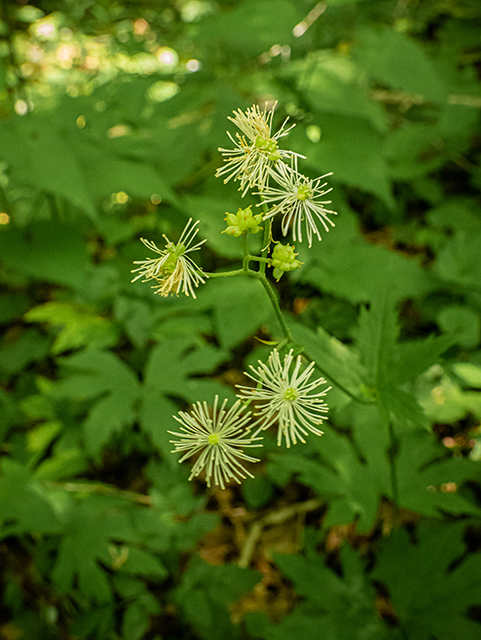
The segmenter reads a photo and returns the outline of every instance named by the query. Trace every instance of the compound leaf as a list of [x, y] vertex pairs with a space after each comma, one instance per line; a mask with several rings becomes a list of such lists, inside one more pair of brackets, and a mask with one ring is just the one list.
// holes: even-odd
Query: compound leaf
[[385, 542], [378, 557], [378, 562], [372, 577], [385, 583], [405, 637], [415, 640], [451, 640], [458, 637], [469, 640], [480, 638], [481, 628], [478, 623], [465, 617], [470, 605], [478, 605], [481, 597], [481, 557], [479, 553], [469, 556], [451, 571], [450, 564], [463, 553], [462, 535], [465, 527], [465, 522], [452, 523], [427, 521], [418, 526], [417, 535], [418, 541], [416, 545], [411, 544], [405, 530], [398, 530]]

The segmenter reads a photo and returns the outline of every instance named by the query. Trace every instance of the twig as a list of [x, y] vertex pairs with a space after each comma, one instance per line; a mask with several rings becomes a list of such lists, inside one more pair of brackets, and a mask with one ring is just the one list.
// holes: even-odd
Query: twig
[[152, 506], [152, 499], [148, 496], [129, 491], [123, 490], [113, 487], [101, 484], [95, 484], [79, 483], [46, 481], [42, 484], [47, 488], [61, 488], [68, 492], [83, 493], [91, 493], [114, 496], [125, 499], [130, 501]]
[[[373, 90], [370, 94], [371, 98], [377, 101], [395, 104], [401, 104], [404, 106], [409, 107], [413, 105], [418, 105], [427, 103], [432, 101], [427, 100], [421, 95], [411, 94], [399, 91], [377, 90]], [[481, 109], [481, 96], [464, 95], [456, 94], [448, 95], [447, 103], [451, 105], [458, 105], [471, 107]]]
[[257, 521], [253, 525], [243, 546], [238, 563], [240, 567], [244, 568], [248, 566], [251, 560], [256, 545], [262, 533], [264, 527], [271, 525], [282, 523], [301, 513], [317, 510], [323, 504], [319, 499], [315, 498], [302, 503], [295, 504], [267, 514]]

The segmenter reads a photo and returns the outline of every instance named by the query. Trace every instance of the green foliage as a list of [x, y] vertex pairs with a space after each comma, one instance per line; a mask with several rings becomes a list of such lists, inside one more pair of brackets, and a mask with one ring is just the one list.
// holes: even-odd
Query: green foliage
[[384, 544], [379, 555], [379, 559], [372, 576], [386, 584], [399, 621], [401, 632], [413, 639], [418, 640], [435, 637], [444, 640], [462, 633], [463, 637], [473, 639], [479, 637], [480, 625], [466, 617], [469, 605], [479, 602], [481, 584], [477, 576], [480, 570], [480, 554], [470, 555], [458, 563], [463, 553], [462, 532], [465, 526], [461, 523], [440, 524], [427, 521], [418, 530], [416, 545], [411, 544], [407, 533], [402, 530], [394, 533]]
[[[342, 577], [327, 567], [320, 556], [312, 552], [305, 557], [289, 555], [276, 557], [276, 562], [282, 571], [293, 583], [297, 593], [302, 599], [291, 615], [287, 616], [278, 625], [267, 625], [261, 637], [269, 640], [303, 638], [316, 638], [319, 634], [341, 640], [356, 639], [366, 639], [379, 640], [388, 636], [375, 610], [374, 602], [375, 590], [365, 577], [363, 565], [358, 555], [351, 548], [343, 547], [341, 555], [342, 559]], [[256, 632], [260, 625], [253, 618], [249, 626], [255, 637], [259, 637]]]
[[412, 511], [429, 516], [438, 516], [442, 513], [479, 515], [479, 507], [471, 502], [468, 494], [463, 494], [459, 490], [462, 483], [471, 480], [479, 480], [479, 469], [477, 464], [471, 460], [447, 458], [443, 456], [443, 449], [433, 441], [431, 434], [415, 432], [406, 434], [401, 441], [395, 465], [399, 495], [399, 505]]
[[322, 438], [322, 449], [313, 460], [301, 454], [270, 454], [275, 463], [268, 467], [269, 474], [274, 478], [283, 470], [298, 474], [299, 481], [313, 488], [316, 493], [329, 504], [329, 510], [323, 525], [328, 527], [351, 522], [357, 518], [359, 532], [367, 532], [372, 528], [377, 515], [381, 495], [390, 496], [391, 492], [388, 482], [388, 469], [387, 460], [384, 451], [384, 464], [379, 468], [362, 463], [352, 445], [348, 439], [332, 430], [328, 430]]
[[131, 369], [110, 352], [91, 350], [86, 350], [61, 359], [60, 363], [70, 374], [56, 386], [54, 394], [57, 399], [83, 401], [89, 398], [93, 401], [83, 425], [83, 435], [87, 451], [92, 454], [96, 454], [115, 432], [132, 424], [135, 417], [135, 406], [138, 400], [140, 391], [137, 379]]
[[89, 309], [76, 307], [70, 304], [50, 302], [33, 308], [24, 316], [30, 322], [45, 322], [53, 326], [58, 326], [62, 327], [52, 346], [52, 353], [56, 355], [65, 351], [86, 346], [98, 348], [106, 348], [114, 346], [118, 340], [118, 332], [112, 322], [93, 313]]
[[215, 567], [197, 559], [193, 559], [186, 570], [182, 585], [173, 593], [174, 601], [180, 606], [187, 621], [194, 627], [201, 637], [215, 640], [227, 637], [235, 638], [240, 637], [239, 627], [232, 624], [226, 606], [235, 602], [247, 591], [253, 588], [260, 578], [260, 574], [254, 571], [237, 567], [233, 565], [225, 564], [219, 567]]
[[2, 528], [0, 534], [2, 538], [12, 535], [17, 535], [34, 530], [40, 533], [55, 533], [58, 529], [60, 524], [53, 505], [46, 490], [33, 478], [33, 474], [26, 467], [6, 458], [2, 464], [2, 474], [0, 486], [1, 524]]
[[421, 45], [404, 33], [385, 27], [381, 29], [365, 28], [358, 33], [354, 54], [371, 78], [376, 81], [386, 86], [412, 93], [416, 95], [420, 94], [430, 101], [442, 101], [446, 99], [447, 91], [444, 81], [437, 71], [435, 63], [428, 56]]
[[85, 280], [89, 259], [85, 243], [79, 233], [73, 226], [43, 222], [35, 222], [28, 226], [28, 231], [22, 231], [18, 228], [2, 229], [0, 235], [0, 250], [2, 254], [2, 259], [6, 267], [24, 277], [38, 281], [48, 281], [55, 284], [65, 285], [77, 288], [82, 286]]

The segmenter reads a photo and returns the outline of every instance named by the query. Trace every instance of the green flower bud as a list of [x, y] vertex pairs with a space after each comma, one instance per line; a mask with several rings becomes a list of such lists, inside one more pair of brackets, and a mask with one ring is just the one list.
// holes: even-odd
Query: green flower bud
[[282, 245], [281, 243], [277, 243], [273, 249], [270, 261], [270, 266], [274, 267], [273, 274], [276, 280], [279, 280], [286, 271], [293, 271], [300, 267], [302, 263], [296, 259], [297, 253], [294, 252], [294, 247], [289, 245]]
[[258, 233], [261, 229], [260, 225], [262, 221], [263, 214], [253, 215], [251, 209], [252, 205], [243, 210], [239, 208], [238, 212], [235, 214], [226, 213], [227, 228], [222, 232], [237, 237], [247, 233]]

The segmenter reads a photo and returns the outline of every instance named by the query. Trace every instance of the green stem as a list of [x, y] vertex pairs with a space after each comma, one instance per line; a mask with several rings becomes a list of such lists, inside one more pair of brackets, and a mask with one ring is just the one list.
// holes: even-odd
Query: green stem
[[[285, 322], [280, 309], [275, 293], [271, 285], [264, 274], [260, 272], [251, 272], [261, 283], [267, 293], [275, 312], [283, 333], [286, 340], [288, 341], [292, 341], [291, 333]], [[265, 268], [265, 263], [261, 263], [261, 267], [264, 265]]]
[[[241, 275], [245, 275], [249, 271], [248, 269], [246, 273], [246, 270], [243, 268], [231, 271], [217, 272], [206, 272], [205, 274], [209, 278], [214, 278], [227, 277]], [[256, 272], [251, 272], [254, 273]]]
[[267, 264], [271, 261], [269, 260], [271, 259], [258, 256], [254, 256], [250, 254], [249, 254], [246, 256], [250, 262], [251, 261], [263, 262]]
[[[263, 246], [262, 253], [262, 258], [266, 259], [268, 252], [271, 239], [271, 234], [272, 220], [270, 219], [265, 221], [264, 228]], [[266, 267], [266, 263], [262, 262], [261, 261], [259, 269], [260, 273], [265, 274]], [[262, 205], [264, 213], [268, 213], [268, 208], [264, 202]]]
[[[260, 281], [265, 290], [274, 309], [277, 318], [281, 327], [284, 336], [287, 341], [292, 341], [292, 337], [283, 317], [276, 297], [275, 292], [264, 273], [254, 271], [248, 268], [247, 264], [251, 257], [248, 253], [244, 260], [244, 268], [231, 271], [211, 273], [205, 273], [209, 278], [228, 277], [242, 275], [247, 275], [248, 277], [252, 277]], [[267, 259], [259, 258], [259, 260], [262, 260], [261, 265], [265, 266], [268, 261]]]
[[244, 257], [243, 260], [243, 269], [245, 273], [247, 273], [249, 269], [249, 264], [250, 256], [248, 251], [247, 242], [247, 234], [243, 234], [242, 237], [242, 244]]
[[248, 256], [247, 238], [247, 234], [245, 233], [241, 235], [242, 241], [243, 253], [245, 257]]
[[315, 368], [329, 380], [334, 386], [338, 388], [347, 395], [353, 400], [362, 404], [370, 405], [371, 404], [375, 404], [377, 400], [371, 399], [365, 399], [358, 396], [353, 393], [333, 376], [332, 373], [322, 368], [315, 359], [311, 357], [308, 353], [302, 351], [302, 355], [309, 361], [315, 363]]

